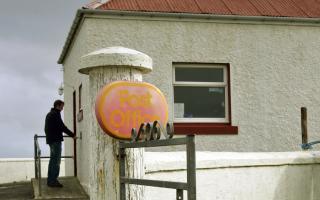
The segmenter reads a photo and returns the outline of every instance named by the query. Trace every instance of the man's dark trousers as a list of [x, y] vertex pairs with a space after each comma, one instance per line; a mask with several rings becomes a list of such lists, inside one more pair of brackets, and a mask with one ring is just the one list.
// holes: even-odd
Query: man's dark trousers
[[60, 169], [61, 155], [62, 147], [62, 143], [60, 142], [54, 142], [50, 144], [49, 143], [50, 149], [50, 157], [48, 169], [48, 174], [47, 183], [50, 184], [56, 183], [59, 175]]

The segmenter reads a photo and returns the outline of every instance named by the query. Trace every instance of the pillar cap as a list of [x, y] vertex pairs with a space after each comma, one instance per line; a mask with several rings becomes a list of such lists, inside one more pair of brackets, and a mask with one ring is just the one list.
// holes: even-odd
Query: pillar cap
[[97, 67], [130, 67], [141, 70], [142, 73], [147, 73], [152, 71], [152, 58], [147, 55], [141, 52], [131, 49], [119, 46], [110, 47], [97, 50], [85, 55], [80, 58], [81, 67], [79, 70], [80, 73], [85, 74], [89, 74], [89, 71]]

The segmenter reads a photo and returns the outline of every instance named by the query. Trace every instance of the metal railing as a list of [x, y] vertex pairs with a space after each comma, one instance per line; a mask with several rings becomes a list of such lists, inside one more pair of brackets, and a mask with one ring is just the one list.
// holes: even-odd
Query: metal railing
[[38, 183], [39, 196], [41, 196], [41, 152], [39, 144], [37, 138], [38, 138], [37, 133], [34, 137], [34, 160], [35, 164], [34, 162], [35, 170], [35, 178], [37, 179]]
[[[39, 145], [38, 138], [46, 138], [46, 136], [39, 135], [35, 134], [34, 137], [34, 157], [35, 175], [35, 179], [37, 179], [38, 183], [39, 196], [43, 195], [42, 194], [41, 185], [41, 159], [44, 158], [50, 158], [50, 156], [41, 156], [41, 150]], [[70, 158], [74, 159], [74, 156], [61, 156], [61, 158]], [[67, 136], [62, 136], [65, 138], [71, 138], [73, 137]], [[75, 165], [74, 167], [76, 167]]]
[[[196, 200], [196, 165], [195, 144], [194, 135], [189, 135], [183, 138], [176, 138], [172, 139], [173, 135], [173, 131], [168, 123], [165, 131], [161, 126], [156, 120], [153, 124], [147, 123], [141, 124], [138, 132], [134, 129], [132, 129], [131, 138], [131, 142], [119, 142], [119, 156], [120, 164], [119, 162], [120, 182], [120, 200], [125, 200], [126, 196], [126, 189], [125, 184], [131, 184], [147, 186], [167, 188], [176, 189], [176, 200], [183, 200], [183, 190], [187, 190], [188, 200]], [[139, 179], [129, 178], [124, 175], [126, 174], [125, 167], [125, 155], [126, 157], [125, 149], [130, 148], [156, 147], [163, 146], [172, 146], [175, 145], [186, 145], [187, 169], [187, 183], [181, 182], [162, 181], [154, 180]], [[161, 134], [165, 136], [165, 139], [161, 139]]]

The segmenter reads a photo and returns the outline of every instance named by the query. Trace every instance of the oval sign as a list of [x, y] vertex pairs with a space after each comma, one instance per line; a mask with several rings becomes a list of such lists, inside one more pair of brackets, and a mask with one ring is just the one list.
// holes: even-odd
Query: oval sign
[[132, 127], [133, 128], [139, 129], [141, 123], [150, 122], [157, 120], [162, 124], [166, 124], [168, 120], [168, 106], [165, 98], [161, 91], [153, 85], [148, 83], [140, 82], [116, 81], [105, 86], [100, 92], [96, 99], [95, 111], [97, 119], [101, 128], [110, 136], [120, 139], [130, 139]]

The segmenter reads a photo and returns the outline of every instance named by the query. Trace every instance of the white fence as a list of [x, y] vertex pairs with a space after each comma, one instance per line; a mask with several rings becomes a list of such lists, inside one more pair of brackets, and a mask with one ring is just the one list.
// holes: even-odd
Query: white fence
[[[18, 182], [23, 181], [30, 181], [32, 177], [33, 179], [34, 177], [34, 159], [32, 158], [10, 158], [6, 159], [0, 159], [0, 183]], [[42, 177], [47, 177], [48, 161], [48, 159], [41, 159], [41, 167]], [[65, 175], [65, 163], [63, 158], [61, 161], [60, 173], [60, 177]]]

